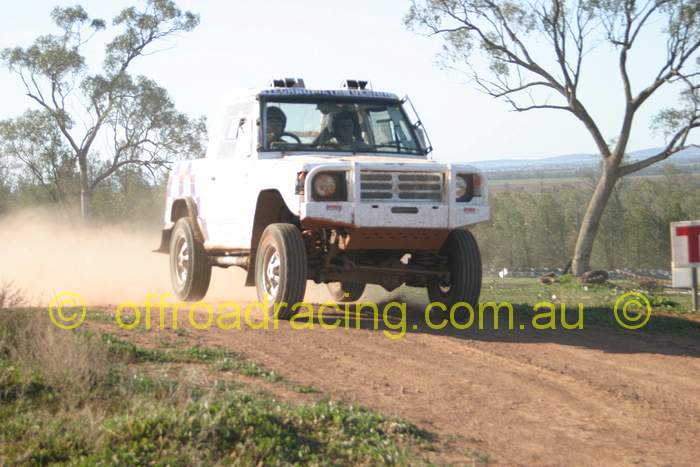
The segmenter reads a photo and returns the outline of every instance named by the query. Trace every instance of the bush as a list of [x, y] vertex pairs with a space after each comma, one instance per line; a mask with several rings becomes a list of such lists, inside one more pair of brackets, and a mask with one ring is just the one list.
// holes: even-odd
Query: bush
[[109, 373], [113, 370], [113, 365], [109, 362], [107, 348], [94, 336], [88, 334], [64, 330], [57, 327], [51, 322], [47, 314], [40, 311], [15, 309], [0, 310], [0, 356], [29, 371], [36, 372], [44, 384], [61, 392], [66, 403], [75, 403], [87, 397], [94, 388], [108, 382]]

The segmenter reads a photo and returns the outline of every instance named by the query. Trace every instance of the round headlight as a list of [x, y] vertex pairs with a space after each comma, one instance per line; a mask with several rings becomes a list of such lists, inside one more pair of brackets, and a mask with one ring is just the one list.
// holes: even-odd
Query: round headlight
[[326, 198], [330, 197], [334, 195], [337, 189], [336, 181], [334, 177], [328, 174], [318, 174], [314, 179], [313, 183], [313, 187], [315, 192], [319, 197]]
[[456, 183], [456, 190], [455, 194], [457, 199], [459, 199], [463, 197], [467, 192], [468, 185], [467, 182], [463, 176], [457, 176], [455, 181]]

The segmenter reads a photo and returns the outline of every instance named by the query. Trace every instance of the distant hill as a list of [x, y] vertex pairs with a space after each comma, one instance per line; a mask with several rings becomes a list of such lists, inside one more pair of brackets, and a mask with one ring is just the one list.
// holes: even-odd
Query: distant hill
[[[556, 171], [569, 169], [578, 170], [584, 169], [588, 170], [597, 168], [601, 158], [594, 154], [569, 154], [550, 157], [542, 159], [505, 159], [485, 161], [479, 161], [471, 164], [484, 171], [491, 173], [522, 171], [526, 172], [533, 171]], [[700, 148], [692, 147], [672, 156], [658, 165], [669, 164], [682, 166], [700, 164]], [[628, 153], [627, 158], [631, 161], [641, 160], [658, 153], [662, 148], [649, 148]]]

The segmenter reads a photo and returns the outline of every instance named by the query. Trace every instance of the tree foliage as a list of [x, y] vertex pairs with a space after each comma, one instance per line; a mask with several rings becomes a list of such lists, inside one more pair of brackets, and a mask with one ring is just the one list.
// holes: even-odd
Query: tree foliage
[[8, 181], [14, 180], [15, 185], [27, 183], [39, 186], [45, 191], [51, 201], [65, 204], [75, 192], [72, 188], [76, 181], [76, 157], [66, 145], [50, 114], [44, 111], [28, 110], [21, 117], [0, 122], [0, 155], [5, 159]]
[[[573, 254], [574, 272], [578, 274], [588, 269], [593, 245], [606, 206], [619, 179], [665, 159], [686, 148], [692, 131], [700, 126], [699, 100], [700, 96], [700, 4], [695, 0], [414, 0], [405, 20], [408, 26], [443, 38], [443, 57], [447, 63], [467, 66], [478, 88], [492, 97], [504, 100], [514, 110], [520, 112], [542, 109], [561, 111], [574, 116], [589, 133], [601, 156], [602, 170], [583, 217]], [[601, 75], [601, 70], [593, 68], [588, 56], [593, 49], [608, 51], [617, 63], [617, 70], [604, 70], [606, 76], [617, 76], [622, 86], [622, 119], [614, 130], [606, 131], [593, 116], [583, 96], [584, 76]], [[627, 163], [624, 158], [639, 109], [663, 88], [675, 88], [680, 96], [678, 105], [661, 112], [651, 124], [666, 136], [665, 146], [657, 153], [643, 160]], [[649, 62], [651, 58], [644, 53], [637, 56], [657, 68], [651, 80], [636, 88], [630, 75], [632, 51], [646, 33], [665, 43], [666, 55], [655, 64]]]
[[[666, 175], [651, 177], [630, 177], [617, 186], [602, 219], [597, 242], [592, 252], [591, 263], [593, 267], [613, 270], [617, 268], [670, 269], [670, 222], [700, 218], [700, 181], [695, 177], [668, 168]], [[539, 267], [564, 268], [569, 260], [585, 210], [585, 201], [591, 197], [594, 188], [579, 182], [567, 186], [545, 189], [550, 191], [539, 192], [508, 189], [492, 193], [493, 218], [489, 223], [477, 226], [476, 233], [485, 266], [495, 268]]]
[[[183, 12], [170, 0], [148, 0], [142, 11], [134, 7], [126, 8], [114, 18], [111, 25], [116, 31], [114, 38], [106, 44], [102, 68], [97, 74], [88, 69], [84, 54], [86, 44], [108, 26], [104, 20], [93, 18], [80, 6], [53, 9], [50, 16], [60, 32], [39, 37], [28, 48], [16, 47], [3, 50], [2, 59], [6, 66], [20, 77], [28, 95], [42, 112], [28, 113], [14, 122], [5, 122], [6, 126], [17, 127], [50, 123], [60, 135], [78, 169], [82, 215], [89, 218], [92, 195], [98, 185], [126, 166], [137, 166], [154, 173], [175, 158], [202, 154], [205, 126], [202, 119], [194, 120], [177, 111], [167, 92], [152, 80], [142, 76], [132, 76], [128, 71], [134, 60], [145, 55], [154, 44], [176, 34], [194, 29], [199, 24], [199, 18], [191, 12]], [[110, 144], [96, 144], [99, 135]], [[44, 119], [29, 124], [28, 118]], [[23, 142], [13, 140], [17, 146]]]

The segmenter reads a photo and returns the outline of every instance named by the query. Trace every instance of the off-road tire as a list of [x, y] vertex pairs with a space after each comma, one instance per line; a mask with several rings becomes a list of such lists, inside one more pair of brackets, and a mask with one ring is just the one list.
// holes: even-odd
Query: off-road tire
[[359, 300], [365, 290], [366, 284], [362, 283], [348, 282], [336, 282], [327, 284], [327, 289], [333, 300], [340, 302], [353, 302]]
[[[294, 305], [303, 301], [305, 293], [307, 277], [307, 262], [305, 244], [300, 230], [292, 224], [284, 223], [275, 223], [269, 225], [262, 233], [257, 250], [255, 261], [255, 281], [257, 294], [260, 304], [264, 303], [265, 296], [269, 294], [267, 313], [272, 317], [275, 310], [275, 304], [286, 303], [286, 306], [280, 306], [276, 316], [282, 319], [289, 319], [296, 313], [291, 309]], [[278, 257], [277, 275], [278, 281], [273, 291], [274, 267], [267, 269], [275, 263], [271, 260], [276, 253]]]
[[[176, 222], [171, 234], [170, 243], [170, 273], [172, 287], [178, 299], [189, 302], [201, 300], [205, 296], [210, 284], [211, 274], [211, 265], [202, 244], [195, 239], [193, 221], [188, 217], [183, 217]], [[186, 261], [182, 260], [186, 257]]]
[[[472, 233], [467, 230], [453, 230], [448, 237], [440, 252], [444, 256], [448, 258], [450, 270], [450, 284], [431, 283], [428, 287], [428, 294], [431, 302], [441, 302], [450, 310], [454, 304], [461, 302], [469, 303], [475, 311], [478, 310], [478, 303], [482, 282], [482, 266], [480, 253], [478, 245]], [[456, 318], [465, 318], [467, 311], [462, 308], [457, 314]]]

